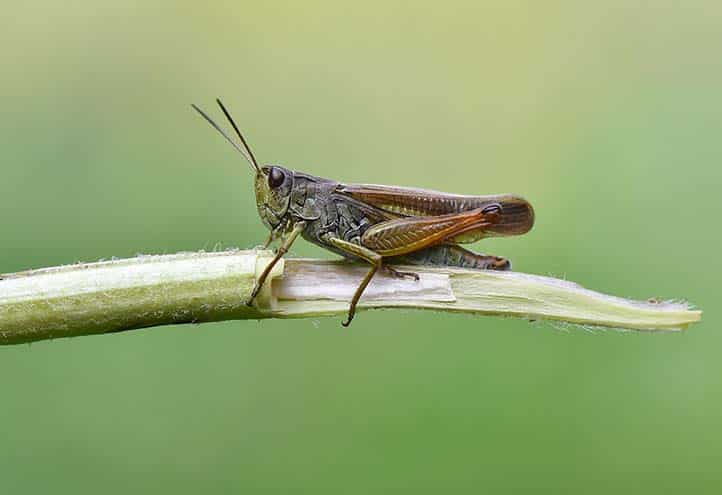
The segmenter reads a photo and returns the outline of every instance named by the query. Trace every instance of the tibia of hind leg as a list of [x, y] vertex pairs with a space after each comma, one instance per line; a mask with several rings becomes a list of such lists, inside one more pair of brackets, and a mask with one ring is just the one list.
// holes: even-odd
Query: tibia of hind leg
[[485, 262], [485, 266], [482, 268], [491, 270], [502, 271], [509, 271], [513, 268], [510, 260], [506, 258], [494, 256], [487, 256]]

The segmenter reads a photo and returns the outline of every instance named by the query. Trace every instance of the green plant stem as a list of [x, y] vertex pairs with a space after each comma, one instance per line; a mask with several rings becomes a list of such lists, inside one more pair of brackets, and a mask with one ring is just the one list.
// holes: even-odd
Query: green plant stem
[[[218, 253], [184, 253], [160, 256], [142, 256], [122, 260], [65, 266], [4, 275], [0, 276], [0, 344], [15, 344], [46, 339], [115, 332], [171, 324], [270, 318], [311, 318], [330, 315], [343, 316], [348, 309], [348, 300], [368, 267], [341, 262], [299, 259], [281, 260], [251, 308], [245, 304], [259, 275], [272, 257], [271, 251], [230, 251]], [[562, 280], [520, 273], [424, 267], [407, 267], [421, 276], [420, 282], [378, 275], [364, 294], [359, 308], [407, 308], [552, 320], [583, 325], [640, 330], [680, 330], [701, 319], [701, 313], [683, 303], [634, 301], [601, 294]]]

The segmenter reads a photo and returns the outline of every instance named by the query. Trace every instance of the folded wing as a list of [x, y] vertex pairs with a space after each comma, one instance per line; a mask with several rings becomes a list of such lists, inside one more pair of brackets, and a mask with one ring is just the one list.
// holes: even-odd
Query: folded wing
[[[509, 194], [482, 196], [476, 196], [449, 194], [437, 191], [421, 189], [378, 185], [351, 184], [339, 186], [337, 192], [351, 197], [359, 201], [401, 217], [425, 217], [446, 215], [480, 209], [495, 204], [501, 205], [501, 217], [498, 222], [485, 228], [484, 236], [503, 236], [524, 234], [530, 230], [534, 223], [534, 212], [532, 206], [523, 198]], [[474, 238], [460, 238], [454, 242], [472, 242]]]

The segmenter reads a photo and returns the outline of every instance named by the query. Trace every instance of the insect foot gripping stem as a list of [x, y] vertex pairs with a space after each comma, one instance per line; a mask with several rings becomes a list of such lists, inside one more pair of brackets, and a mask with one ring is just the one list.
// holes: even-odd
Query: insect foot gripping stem
[[274, 255], [271, 251], [263, 250], [265, 251], [257, 251], [257, 255], [255, 263], [255, 269], [254, 286], [250, 296], [246, 303], [249, 306], [255, 306], [261, 309], [271, 309], [275, 307], [277, 302], [272, 290], [272, 282], [274, 278], [283, 274], [284, 270], [284, 260], [278, 254]]
[[415, 281], [419, 281], [421, 279], [417, 273], [404, 271], [399, 271], [392, 267], [387, 265], [383, 265], [383, 269], [389, 273], [392, 277], [399, 278], [407, 278], [411, 279]]

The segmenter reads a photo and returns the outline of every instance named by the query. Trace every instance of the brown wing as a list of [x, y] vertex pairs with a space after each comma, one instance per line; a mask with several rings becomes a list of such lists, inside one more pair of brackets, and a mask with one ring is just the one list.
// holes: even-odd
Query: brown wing
[[509, 194], [482, 196], [456, 195], [430, 190], [378, 185], [352, 184], [337, 187], [337, 192], [351, 197], [361, 202], [366, 203], [393, 214], [405, 217], [421, 217], [445, 215], [479, 209], [498, 203], [502, 207], [501, 220], [486, 231], [486, 236], [520, 235], [528, 232], [534, 224], [534, 212], [532, 206], [523, 198]]

